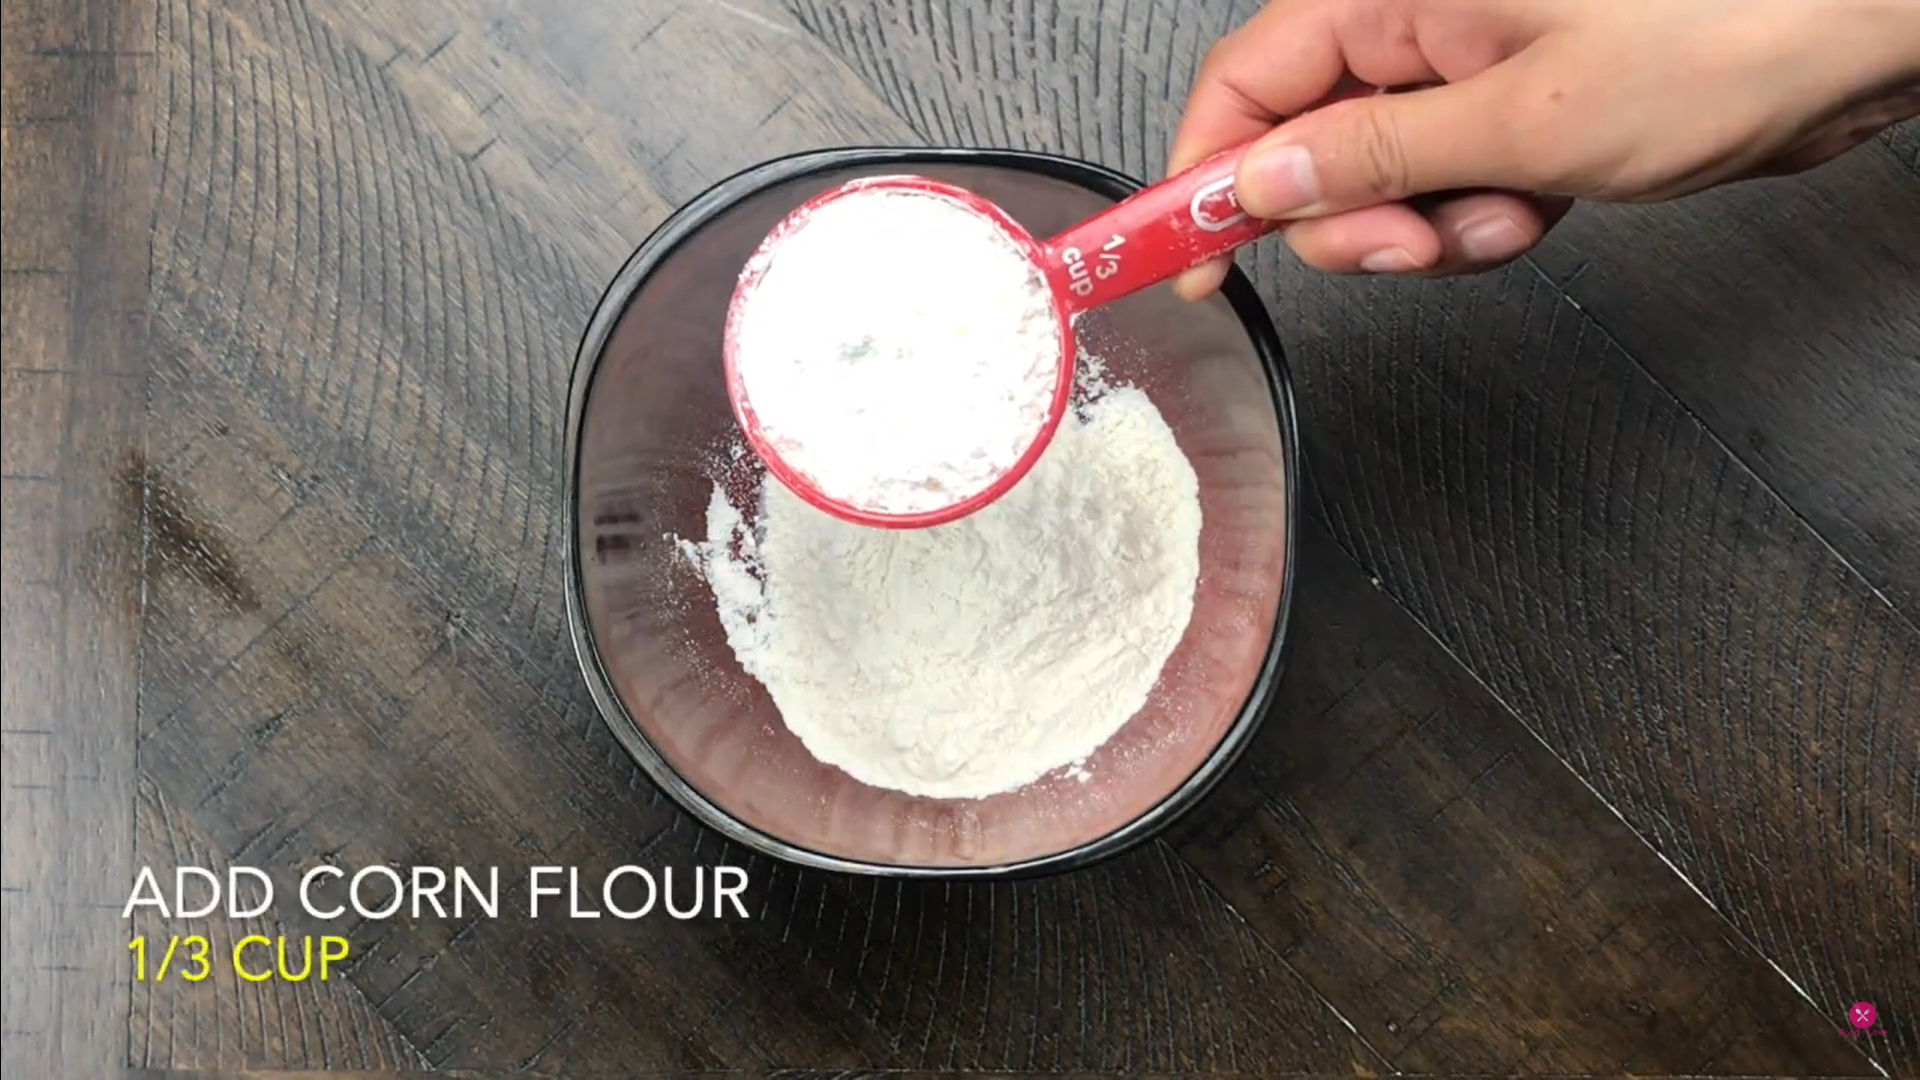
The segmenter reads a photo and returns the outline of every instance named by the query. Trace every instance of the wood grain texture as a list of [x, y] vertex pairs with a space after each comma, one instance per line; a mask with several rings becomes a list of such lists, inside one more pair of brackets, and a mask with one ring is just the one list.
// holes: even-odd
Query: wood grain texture
[[[1828, 351], [1886, 383], [1823, 383], [1826, 402], [1884, 394], [1889, 407], [1849, 413], [1845, 435], [1797, 424], [1795, 439], [1825, 438], [1827, 473], [1795, 465], [1801, 489], [1774, 489], [1655, 375], [1665, 370], [1616, 340], [1536, 263], [1446, 285], [1326, 279], [1268, 245], [1244, 259], [1274, 303], [1300, 382], [1305, 440], [1322, 496], [1316, 510], [1344, 548], [1803, 991], [1829, 1022], [1861, 996], [1920, 1001], [1916, 849], [1920, 820], [1920, 640], [1913, 623], [1813, 523], [1910, 520], [1914, 489], [1880, 486], [1874, 467], [1911, 444], [1911, 410], [1899, 410], [1920, 345], [1907, 320], [1920, 285], [1871, 239], [1844, 260], [1815, 236], [1827, 222], [1784, 211], [1766, 234], [1770, 278], [1752, 300], [1735, 300], [1725, 279], [1659, 319], [1641, 311], [1641, 349], [1671, 340], [1706, 348], [1698, 330], [1769, 304], [1790, 310], [1823, 269], [1870, 265], [1851, 302], [1808, 309], [1805, 324], [1768, 340], [1775, 372], [1800, 364], [1774, 391], [1791, 396]], [[1169, 126], [1207, 39], [1251, 12], [1251, 5], [1045, 2], [933, 18], [909, 0], [832, 6], [792, 0], [799, 18], [861, 71], [887, 75], [887, 103], [933, 133], [984, 131], [994, 142], [1085, 156], [1140, 174], [1159, 175]], [[1757, 204], [1735, 194], [1658, 210], [1667, 235], [1728, 243]], [[1629, 237], [1589, 229], [1574, 260], [1658, 275]], [[1877, 1064], [1898, 1071], [1920, 1061], [1920, 1029], [1906, 1028], [1867, 1049]], [[1910, 176], [1880, 168], [1867, 220], [1911, 205]], [[1838, 168], [1873, 171], [1890, 146], [1876, 139]], [[975, 57], [994, 57], [991, 78], [954, 77]], [[1881, 555], [1856, 524], [1849, 545], [1863, 560]], [[1803, 191], [1838, 180], [1830, 173], [1788, 182]], [[1771, 401], [1761, 423], [1776, 421], [1797, 399]], [[1883, 563], [1881, 581], [1899, 582], [1907, 564]], [[1813, 267], [1785, 261], [1793, 252], [1824, 252]]]
[[[131, 918], [128, 934], [143, 936], [151, 953], [147, 963], [156, 966], [164, 943], [177, 935], [196, 935], [227, 950], [249, 935], [270, 941], [289, 941], [287, 971], [306, 974], [300, 981], [272, 978], [256, 982], [233, 977], [223, 958], [207, 983], [189, 988], [150, 979], [133, 982], [129, 1010], [129, 1043], [135, 1060], [189, 1073], [230, 1061], [268, 1068], [290, 1062], [327, 1062], [336, 1071], [417, 1071], [425, 1067], [421, 1058], [350, 984], [338, 979], [322, 980], [304, 952], [301, 936], [290, 934], [276, 909], [246, 919], [164, 917], [145, 907]], [[151, 780], [143, 780], [139, 789], [137, 846], [164, 877], [176, 866], [203, 867], [226, 881], [231, 864], [212, 849], [193, 823]], [[253, 946], [247, 960], [257, 971], [270, 962], [271, 946]], [[175, 970], [191, 973], [191, 964], [182, 964]]]
[[0, 620], [4, 627], [0, 753], [0, 958], [5, 970], [0, 1002], [0, 1070], [10, 1076], [106, 1076], [125, 1064], [126, 940], [118, 917], [132, 845], [133, 743], [139, 603], [140, 492], [120, 482], [120, 464], [141, 445], [146, 342], [152, 91], [151, 10], [118, 0], [66, 3], [8, 0], [0, 30], [0, 290], [4, 290], [0, 375], [5, 423], [0, 465], [0, 517], [5, 524]]
[[[1343, 544], [1456, 655], [1832, 1018], [1858, 999], [1916, 999], [1915, 836], [1920, 834], [1920, 745], [1914, 738], [1920, 683], [1920, 634], [1797, 514], [1530, 265], [1500, 274], [1416, 295], [1388, 284], [1348, 289], [1296, 275], [1286, 290], [1327, 329], [1298, 335], [1305, 396], [1326, 420], [1311, 438], [1326, 485], [1322, 512]], [[1914, 1035], [1900, 1032], [1872, 1049], [1883, 1066], [1908, 1061]], [[1420, 385], [1426, 407], [1414, 414], [1405, 404]]]
[[[1054, 149], [1155, 176], [1196, 60], [1252, 6], [1210, 0], [936, 5], [914, 2], [194, 0], [42, 7], [6, 0], [5, 1062], [8, 1074], [190, 1077], [612, 1075], [930, 1076], [1514, 1074], [1897, 1075], [1920, 1063], [1920, 1031], [1898, 1009], [1919, 992], [1920, 645], [1913, 616], [1910, 380], [1920, 349], [1900, 250], [1917, 181], [1910, 125], [1816, 175], [1659, 210], [1577, 215], [1532, 264], [1446, 286], [1325, 280], [1266, 248], [1251, 259], [1292, 353], [1315, 476], [1292, 669], [1269, 727], [1225, 786], [1168, 840], [1074, 877], [990, 887], [891, 884], [798, 872], [733, 851], [673, 809], [617, 750], [580, 687], [560, 603], [559, 429], [573, 345], [606, 277], [668, 210], [732, 171], [787, 151], [847, 143], [956, 143]], [[283, 894], [314, 862], [502, 866], [505, 917], [320, 921], [283, 899], [272, 920], [204, 925], [220, 946], [249, 930], [350, 937], [346, 979], [318, 986], [129, 987], [120, 906], [135, 863], [266, 866]], [[526, 919], [526, 866], [745, 866], [750, 921]], [[1841, 1008], [1860, 997], [1880, 1002], [1890, 1037], [1840, 1040]]]
[[1889, 129], [1883, 136], [1885, 141], [1897, 159], [1905, 165], [1916, 177], [1920, 177], [1920, 120], [1910, 120]]
[[[163, 77], [151, 448], [141, 478], [170, 527], [154, 530], [140, 751], [142, 766], [217, 859], [273, 868], [284, 891], [309, 862], [609, 867], [629, 860], [679, 865], [737, 857], [670, 809], [621, 755], [584, 699], [560, 620], [555, 429], [571, 341], [605, 272], [557, 195], [640, 201], [655, 181], [630, 164], [555, 188], [521, 163], [547, 131], [509, 125], [483, 154], [429, 128], [412, 94], [439, 100], [446, 88], [393, 74], [410, 56], [466, 79], [432, 40], [370, 52], [366, 11], [288, 3], [166, 6], [158, 31]], [[1382, 1064], [1186, 865], [1157, 850], [1074, 880], [997, 890], [851, 885], [754, 864], [754, 923], [589, 925], [512, 917], [355, 925], [351, 983], [400, 1044], [431, 1066], [608, 1072], [630, 1062], [687, 1068], [843, 1067], [1377, 1069]], [[765, 104], [742, 92], [739, 111], [704, 117], [732, 145], [765, 125]], [[790, 110], [829, 109], [797, 80], [809, 67], [799, 58], [767, 75]], [[283, 1066], [354, 1066], [354, 1054], [282, 1038]], [[622, 8], [634, 31], [704, 17], [702, 8]], [[793, 30], [721, 10], [706, 29], [799, 39]], [[240, 1039], [198, 1039], [199, 1064], [244, 1067]], [[653, 34], [658, 51], [630, 59], [668, 64], [698, 25]], [[589, 106], [548, 86], [556, 113], [590, 124]], [[877, 108], [842, 114], [877, 131], [893, 121]], [[282, 909], [290, 933], [322, 932], [313, 919]], [[509, 910], [525, 911], [523, 870], [509, 886]], [[654, 201], [628, 206], [637, 221], [667, 208]]]
[[1272, 722], [1233, 781], [1177, 832], [1174, 844], [1266, 939], [1323, 994], [1398, 1071], [1429, 1075], [1873, 1074], [1863, 1061], [1780, 982], [1776, 973], [1489, 693], [1313, 525], [1306, 529], [1296, 654]]
[[[955, 1072], [917, 1068], [781, 1068], [774, 1070], [705, 1070], [698, 1072], [632, 1067], [617, 1074], [626, 1080], [865, 1080], [961, 1080], [967, 1076], [982, 1076], [977, 1072]], [[218, 1068], [214, 1070], [180, 1070], [174, 1068], [132, 1068], [122, 1080], [405, 1080], [419, 1077], [421, 1073], [359, 1070], [279, 1070], [275, 1068]], [[1353, 1080], [1353, 1072], [1126, 1072], [1127, 1080], [1178, 1080], [1200, 1076], [1220, 1080]], [[995, 1080], [1094, 1080], [1115, 1074], [1080, 1070], [1047, 1070], [1043, 1072], [990, 1072]], [[526, 1072], [485, 1068], [444, 1068], [431, 1074], [449, 1080], [519, 1080]]]
[[[1920, 463], [1920, 284], [1920, 180], [1893, 156], [1871, 145], [1795, 180], [1737, 185], [1709, 192], [1682, 207], [1584, 209], [1568, 218], [1536, 256], [1537, 265], [1686, 410], [1912, 623], [1920, 617]], [[1605, 255], [1634, 251], [1633, 261]]]

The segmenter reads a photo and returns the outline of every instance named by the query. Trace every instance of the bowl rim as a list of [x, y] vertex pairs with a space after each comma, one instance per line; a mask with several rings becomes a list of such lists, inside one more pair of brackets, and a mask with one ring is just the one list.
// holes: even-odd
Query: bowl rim
[[1269, 716], [1290, 650], [1290, 623], [1297, 581], [1298, 527], [1304, 471], [1290, 371], [1269, 311], [1244, 272], [1233, 266], [1220, 291], [1248, 334], [1261, 365], [1280, 428], [1285, 477], [1282, 580], [1273, 631], [1246, 699], [1216, 746], [1181, 783], [1133, 819], [1098, 837], [1062, 851], [1011, 862], [977, 866], [890, 864], [836, 856], [785, 841], [740, 820], [691, 784], [649, 740], [615, 691], [587, 617], [582, 549], [580, 470], [585, 409], [606, 344], [640, 286], [666, 257], [712, 218], [743, 199], [769, 187], [848, 167], [974, 164], [1038, 173], [1119, 201], [1146, 186], [1141, 180], [1092, 162], [1048, 153], [1022, 150], [871, 145], [809, 150], [769, 159], [720, 180], [669, 214], [632, 252], [602, 292], [578, 344], [569, 383], [560, 510], [566, 522], [563, 570], [568, 628], [582, 676], [603, 722], [631, 759], [682, 811], [749, 851], [798, 866], [886, 879], [995, 880], [1030, 879], [1084, 869], [1131, 851], [1162, 833], [1212, 792], [1237, 763]]

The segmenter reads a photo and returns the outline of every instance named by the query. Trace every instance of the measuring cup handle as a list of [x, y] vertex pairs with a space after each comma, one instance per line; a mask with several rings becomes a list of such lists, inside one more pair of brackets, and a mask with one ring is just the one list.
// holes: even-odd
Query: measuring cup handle
[[1146, 188], [1044, 243], [1046, 270], [1074, 313], [1112, 301], [1172, 277], [1193, 266], [1228, 253], [1278, 228], [1283, 223], [1253, 218], [1241, 210], [1234, 192], [1235, 170], [1249, 143], [1221, 152], [1168, 179]]

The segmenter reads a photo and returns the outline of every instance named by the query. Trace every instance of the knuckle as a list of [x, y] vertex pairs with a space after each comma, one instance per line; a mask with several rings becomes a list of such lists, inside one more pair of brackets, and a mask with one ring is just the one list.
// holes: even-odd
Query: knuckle
[[1353, 176], [1361, 190], [1357, 194], [1379, 200], [1399, 198], [1407, 193], [1411, 184], [1411, 172], [1404, 142], [1396, 120], [1389, 110], [1378, 108], [1357, 108], [1350, 127], [1350, 153], [1353, 164]]
[[1229, 36], [1216, 41], [1203, 55], [1195, 71], [1194, 83], [1199, 84], [1226, 82], [1224, 70], [1230, 68], [1234, 53], [1233, 47], [1233, 38]]
[[1227, 43], [1226, 38], [1215, 41], [1202, 55], [1195, 72], [1198, 78], [1204, 79], [1210, 76], [1216, 76], [1222, 61], [1224, 48]]
[[1226, 47], [1232, 43], [1222, 40], [1213, 44], [1194, 71], [1191, 94], [1218, 94], [1223, 91], [1238, 96], [1238, 89], [1235, 85], [1235, 52]]

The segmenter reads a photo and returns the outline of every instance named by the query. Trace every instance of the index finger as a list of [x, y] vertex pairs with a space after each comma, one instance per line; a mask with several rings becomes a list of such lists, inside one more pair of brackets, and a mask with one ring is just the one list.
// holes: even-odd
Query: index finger
[[1333, 5], [1322, 0], [1275, 0], [1240, 27], [1219, 40], [1202, 61], [1173, 140], [1167, 171], [1173, 175], [1217, 152], [1262, 135], [1284, 119], [1305, 111], [1340, 88], [1347, 72], [1333, 19]]

